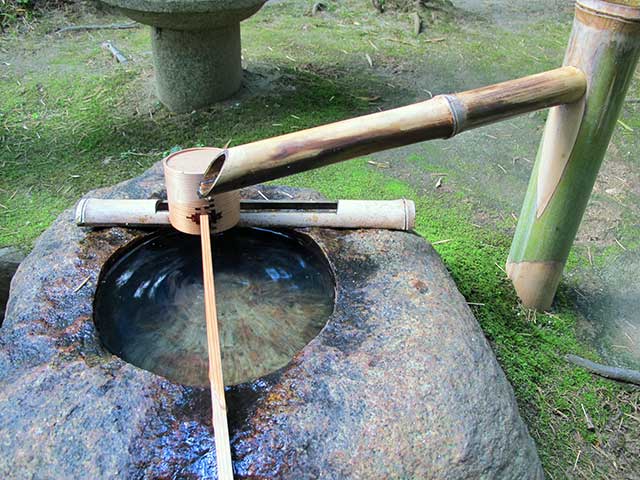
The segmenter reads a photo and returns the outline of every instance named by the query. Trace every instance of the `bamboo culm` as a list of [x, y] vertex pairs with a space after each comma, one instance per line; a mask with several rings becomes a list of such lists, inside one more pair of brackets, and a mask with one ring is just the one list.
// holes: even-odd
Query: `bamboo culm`
[[585, 72], [588, 86], [585, 98], [575, 104], [555, 107], [550, 111], [511, 248], [506, 268], [518, 295], [526, 307], [545, 310], [551, 306], [565, 264], [614, 129], [640, 54], [640, 0], [628, 0], [626, 5], [599, 0], [579, 0], [576, 4], [576, 15], [564, 63], [578, 68]]
[[[201, 197], [222, 193], [383, 150], [437, 138], [449, 138], [463, 131], [532, 111], [577, 101], [584, 95], [586, 88], [585, 76], [578, 68], [564, 67], [558, 69], [452, 95], [440, 95], [430, 100], [403, 107], [359, 117], [230, 148], [221, 153], [211, 164], [216, 166], [206, 173], [199, 189]], [[224, 166], [220, 169], [220, 161], [222, 157]]]

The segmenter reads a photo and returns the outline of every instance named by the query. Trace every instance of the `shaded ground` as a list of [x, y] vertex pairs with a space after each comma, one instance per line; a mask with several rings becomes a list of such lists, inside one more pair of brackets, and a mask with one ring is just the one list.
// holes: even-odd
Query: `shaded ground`
[[[418, 100], [443, 92], [466, 89], [559, 66], [570, 29], [571, 7], [567, 1], [520, 2], [462, 0], [453, 24], [445, 19], [428, 24], [422, 36], [413, 36], [410, 14], [388, 12], [380, 16], [365, 2], [327, 2], [328, 10], [315, 17], [308, 16], [312, 3], [290, 0], [269, 5], [243, 25], [243, 52], [247, 82], [239, 96], [202, 113], [170, 115], [154, 100], [149, 35], [145, 29], [55, 35], [54, 28], [67, 24], [108, 23], [127, 20], [78, 10], [48, 15], [26, 33], [11, 31], [0, 38], [0, 245], [17, 245], [27, 251], [35, 238], [64, 209], [87, 190], [138, 174], [174, 146], [236, 144]], [[388, 198], [407, 196], [417, 199], [418, 232], [432, 241], [447, 240], [435, 245], [468, 301], [478, 303], [474, 310], [514, 388], [550, 478], [637, 478], [640, 467], [640, 420], [638, 391], [603, 381], [564, 364], [562, 355], [571, 352], [625, 365], [640, 367], [638, 324], [639, 284], [634, 274], [640, 261], [638, 211], [640, 188], [637, 131], [640, 127], [640, 103], [628, 102], [625, 108], [591, 201], [554, 311], [542, 316], [521, 309], [502, 270], [545, 118], [544, 111], [466, 133], [448, 142], [438, 141], [405, 148], [286, 179], [285, 183], [316, 188], [329, 197]], [[109, 39], [130, 58], [128, 65], [117, 65], [99, 45]], [[640, 84], [636, 76], [628, 98], [640, 98]], [[597, 425], [595, 431], [587, 430], [583, 408]]]

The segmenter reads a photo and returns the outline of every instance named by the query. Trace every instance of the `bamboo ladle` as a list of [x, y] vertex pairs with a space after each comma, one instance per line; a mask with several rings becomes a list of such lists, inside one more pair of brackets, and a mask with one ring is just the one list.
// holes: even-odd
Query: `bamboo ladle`
[[[163, 161], [171, 225], [178, 230], [190, 234], [200, 234], [202, 255], [205, 314], [207, 337], [209, 375], [211, 395], [212, 417], [216, 450], [217, 476], [218, 480], [233, 480], [233, 473], [222, 368], [215, 293], [211, 231], [220, 232], [235, 226], [239, 218], [240, 205], [238, 192], [232, 192], [211, 198], [199, 198], [197, 191], [205, 168], [221, 151], [214, 148], [196, 148], [180, 151], [168, 157]], [[221, 171], [225, 162], [221, 161], [212, 167]]]
[[233, 480], [233, 472], [229, 439], [227, 416], [218, 327], [212, 253], [212, 243], [210, 233], [209, 214], [200, 215], [201, 240], [205, 309], [209, 367], [209, 374], [212, 410], [212, 419], [215, 440], [218, 480]]

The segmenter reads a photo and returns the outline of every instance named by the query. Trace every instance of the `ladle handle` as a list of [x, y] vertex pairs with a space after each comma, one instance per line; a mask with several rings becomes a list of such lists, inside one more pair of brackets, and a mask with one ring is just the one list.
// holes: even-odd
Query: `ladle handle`
[[233, 480], [233, 473], [229, 437], [220, 347], [215, 296], [215, 290], [209, 215], [200, 215], [200, 224], [203, 272], [204, 293], [209, 367], [209, 373], [212, 407], [212, 419], [215, 439], [218, 480]]

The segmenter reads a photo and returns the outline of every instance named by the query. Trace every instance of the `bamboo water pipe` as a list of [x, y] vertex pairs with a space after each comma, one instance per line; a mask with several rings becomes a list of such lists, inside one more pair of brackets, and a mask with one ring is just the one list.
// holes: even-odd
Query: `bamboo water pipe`
[[200, 187], [200, 196], [206, 197], [232, 191], [241, 188], [375, 152], [432, 139], [452, 137], [461, 132], [521, 114], [553, 106], [575, 102], [583, 96], [586, 90], [586, 80], [583, 71], [573, 67], [563, 67], [558, 69], [456, 94], [440, 95], [420, 103], [355, 118], [230, 148], [222, 151], [213, 160]]
[[196, 235], [200, 234], [199, 217], [203, 214], [209, 214], [214, 234], [237, 225], [240, 215], [240, 202], [237, 189], [374, 152], [437, 138], [449, 138], [461, 132], [517, 115], [553, 106], [577, 101], [585, 94], [586, 84], [584, 73], [573, 66], [558, 69], [456, 94], [440, 95], [430, 100], [403, 107], [338, 122], [226, 149], [208, 148], [193, 148], [174, 153], [164, 160], [164, 168], [171, 226], [183, 232]]

